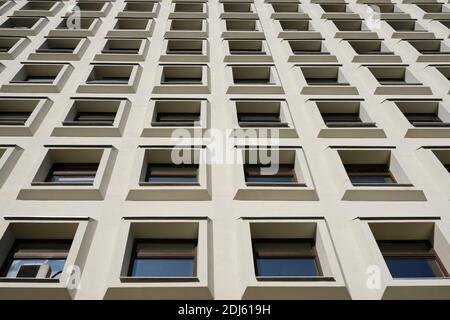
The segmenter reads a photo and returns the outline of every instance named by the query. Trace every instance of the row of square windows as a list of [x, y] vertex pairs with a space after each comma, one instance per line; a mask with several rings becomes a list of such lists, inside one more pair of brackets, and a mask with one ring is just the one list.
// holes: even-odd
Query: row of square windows
[[[384, 17], [394, 16], [396, 17], [411, 18], [409, 12], [424, 19], [447, 19], [450, 9], [447, 4], [441, 3], [408, 2], [404, 4], [397, 4], [390, 2], [378, 2], [368, 1], [355, 4], [341, 3], [329, 1], [313, 0], [308, 8], [298, 1], [268, 1], [267, 7], [272, 18], [283, 17], [309, 17], [304, 13], [312, 9], [321, 11], [321, 19], [352, 17], [360, 17], [354, 12], [365, 10], [368, 6]], [[27, 2], [12, 13], [16, 16], [55, 16], [65, 4], [61, 1], [34, 1]], [[173, 1], [171, 5], [171, 13], [168, 18], [184, 18], [188, 17], [203, 18], [208, 18], [208, 4], [203, 1]], [[160, 1], [148, 1], [144, 2], [133, 0], [127, 1], [121, 5], [119, 17], [157, 17], [160, 9]], [[257, 9], [252, 1], [244, 1], [240, 2], [221, 0], [219, 6], [223, 17], [231, 16], [246, 17], [257, 17]], [[76, 2], [77, 9], [73, 8], [65, 15], [73, 14], [78, 9], [82, 16], [99, 17], [107, 16], [113, 6], [113, 1], [85, 1], [81, 0]], [[13, 1], [2, 1], [0, 12], [4, 13], [16, 5]], [[406, 13], [403, 9], [407, 9]]]
[[[361, 19], [360, 15], [355, 12], [365, 10], [369, 7], [383, 19], [411, 19], [411, 14], [402, 10], [406, 9], [414, 15], [424, 19], [448, 19], [450, 8], [444, 3], [410, 3], [401, 5], [390, 2], [375, 2], [352, 4], [320, 1], [313, 1], [307, 11], [319, 9], [322, 19]], [[20, 8], [14, 11], [14, 16], [24, 17], [45, 16], [51, 17], [57, 14], [65, 5], [60, 1], [29, 1]], [[138, 1], [125, 1], [117, 18], [154, 18], [158, 16], [160, 5], [157, 1], [142, 2]], [[208, 18], [208, 4], [200, 2], [173, 1], [169, 18]], [[253, 1], [238, 3], [231, 1], [221, 1], [220, 8], [222, 18], [258, 18], [257, 11]], [[301, 18], [306, 19], [310, 16], [304, 11], [303, 4], [294, 1], [286, 2], [282, 1], [268, 4], [268, 8], [272, 18]], [[78, 1], [75, 7], [67, 12], [65, 16], [72, 15], [77, 9], [85, 17], [106, 17], [113, 6], [110, 1], [98, 1], [94, 2]], [[3, 1], [0, 12], [5, 13], [16, 4], [12, 1]]]
[[[386, 138], [385, 132], [375, 119], [370, 108], [363, 99], [310, 99], [305, 104], [310, 113], [312, 122], [318, 128], [317, 136], [321, 138]], [[129, 113], [133, 109], [128, 99], [73, 98], [60, 122], [53, 130], [52, 136], [122, 136]], [[297, 138], [298, 134], [286, 100], [231, 99], [229, 103], [231, 112], [229, 122], [233, 137], [257, 137], [263, 133], [274, 138]], [[210, 116], [211, 108], [207, 99], [167, 99], [152, 99], [146, 113], [141, 137], [171, 137], [181, 128], [204, 136], [210, 127]], [[405, 138], [450, 138], [450, 112], [440, 100], [433, 99], [407, 100], [392, 100], [382, 103], [396, 127], [402, 128]], [[39, 127], [52, 105], [52, 100], [41, 98], [5, 97], [0, 99], [0, 135], [11, 136], [22, 136], [33, 135]]]
[[[366, 79], [365, 86], [376, 95], [429, 95], [433, 94], [431, 87], [419, 79], [408, 65], [365, 65], [357, 70], [357, 74]], [[73, 69], [72, 65], [68, 63], [28, 63], [23, 64], [18, 72], [6, 83], [1, 86], [0, 91], [5, 92], [30, 92], [53, 93], [60, 92], [69, 79]], [[143, 69], [139, 64], [109, 63], [97, 63], [90, 66], [90, 70], [81, 84], [77, 87], [77, 92], [84, 93], [135, 93], [140, 81]], [[348, 76], [341, 65], [337, 64], [322, 65], [314, 64], [307, 65], [294, 65], [293, 71], [301, 83], [299, 94], [358, 95], [359, 91], [355, 84], [348, 80]], [[151, 92], [156, 93], [198, 93], [206, 94], [211, 92], [211, 79], [210, 70], [207, 65], [191, 64], [165, 64], [159, 65], [155, 73], [156, 77], [156, 83]], [[227, 94], [281, 94], [285, 92], [280, 78], [274, 65], [233, 65], [226, 65], [225, 80], [228, 85]], [[433, 89], [450, 92], [450, 65], [436, 65], [427, 67], [429, 75], [445, 81], [439, 81]]]
[[[229, 166], [234, 182], [238, 184], [235, 200], [297, 200], [316, 201], [318, 197], [306, 156], [303, 149], [290, 147], [268, 148], [241, 147], [233, 149], [227, 159], [220, 159], [203, 147], [175, 147], [161, 146], [157, 147], [139, 146], [130, 177], [131, 183], [126, 200], [211, 200], [211, 177], [209, 165], [234, 159], [234, 164]], [[21, 189], [17, 199], [46, 200], [102, 200], [106, 194], [118, 151], [112, 146], [75, 146], [69, 147], [47, 146], [27, 176], [28, 184]], [[396, 150], [391, 148], [337, 147], [329, 149], [325, 155], [334, 166], [336, 181], [341, 187], [344, 181], [344, 193], [341, 200], [427, 201], [426, 196], [407, 166]], [[431, 177], [442, 183], [443, 190], [450, 191], [450, 147], [435, 147], [422, 149], [419, 156], [423, 161]], [[20, 156], [18, 152], [19, 147], [10, 146], [1, 148], [3, 177], [4, 182]]]
[[[371, 26], [358, 15], [347, 17], [330, 18], [325, 20], [337, 38], [359, 37], [373, 39], [379, 36], [377, 31], [384, 31], [386, 37], [411, 39], [412, 38], [435, 38], [435, 32], [439, 35], [446, 33], [448, 28], [448, 14], [447, 17], [436, 20], [440, 24], [433, 24], [433, 31], [429, 31], [416, 20], [408, 16], [401, 18], [384, 18], [378, 27]], [[33, 36], [38, 34], [48, 22], [47, 18], [40, 16], [10, 16], [0, 26], [0, 35], [19, 36]], [[276, 29], [280, 38], [306, 37], [311, 38], [313, 34], [318, 34], [321, 39], [320, 33], [314, 25], [315, 20], [306, 15], [298, 17], [287, 17], [274, 19]], [[222, 37], [226, 38], [235, 37], [251, 37], [264, 38], [264, 32], [261, 24], [257, 17], [245, 18], [221, 18]], [[127, 37], [133, 37], [131, 31], [136, 32], [135, 37], [151, 37], [155, 22], [152, 18], [132, 17], [123, 17], [119, 15], [112, 29], [106, 35], [112, 37], [122, 36]], [[63, 18], [55, 29], [50, 30], [48, 36], [80, 36], [87, 37], [95, 35], [102, 22], [100, 18], [82, 16], [79, 20], [79, 24], [74, 28], [72, 18]], [[208, 26], [207, 19], [181, 19], [169, 19], [168, 26], [165, 37], [208, 37]]]
[[[449, 63], [450, 49], [447, 40], [437, 39], [404, 39], [397, 46], [402, 51], [392, 50], [383, 39], [346, 39], [339, 43], [340, 47], [347, 56], [352, 58], [351, 62], [364, 63], [401, 63], [405, 55], [418, 62], [439, 63]], [[44, 40], [33, 53], [28, 56], [28, 60], [71, 61], [81, 60], [91, 41], [86, 37], [51, 37]], [[299, 63], [339, 63], [338, 59], [319, 35], [318, 37], [299, 39], [286, 39], [281, 42], [282, 47], [288, 57], [288, 62]], [[94, 60], [100, 62], [105, 61], [118, 62], [116, 61], [131, 62], [145, 61], [149, 52], [150, 42], [146, 39], [136, 39], [120, 37], [112, 38], [108, 37], [103, 40], [101, 51], [95, 55]], [[224, 62], [243, 63], [274, 63], [267, 41], [263, 39], [247, 38], [249, 39], [227, 39], [223, 41]], [[209, 61], [209, 43], [207, 39], [198, 38], [170, 39], [166, 38], [159, 58], [160, 62], [175, 62], [184, 63]], [[18, 55], [31, 43], [28, 38], [10, 37], [0, 37], [0, 60], [12, 59]]]
[[[203, 288], [209, 286], [208, 274], [210, 266], [208, 256], [212, 254], [212, 244], [207, 234], [212, 222], [206, 219], [192, 218], [181, 220], [163, 218], [158, 220], [154, 218], [124, 218], [113, 250], [114, 256], [111, 270], [115, 283], [108, 284], [116, 288], [126, 288], [136, 281], [140, 283], [139, 290], [158, 290], [158, 283], [179, 283], [179, 287]], [[262, 291], [273, 283], [286, 289], [305, 286], [321, 287], [326, 290], [343, 289], [336, 292], [341, 298], [348, 295], [336, 253], [325, 220], [320, 218], [310, 219], [292, 219], [285, 221], [269, 218], [259, 221], [245, 218], [238, 223], [244, 225], [240, 249], [240, 266], [254, 269], [245, 271], [247, 285], [254, 285]], [[52, 220], [24, 218], [18, 220], [9, 215], [3, 222], [0, 244], [6, 249], [0, 260], [0, 295], [13, 283], [35, 283], [38, 279], [41, 286], [50, 288], [57, 283], [66, 289], [66, 282], [72, 266], [85, 263], [80, 256], [87, 257], [90, 241], [85, 235], [92, 221], [82, 218], [63, 221], [56, 218]], [[408, 285], [415, 281], [415, 290], [422, 291], [422, 296], [427, 294], [426, 286], [449, 286], [449, 260], [450, 244], [444, 232], [442, 223], [437, 220], [377, 221], [370, 220], [358, 220], [360, 230], [370, 236], [360, 240], [367, 242], [367, 250], [373, 253], [371, 263], [379, 269], [386, 287], [408, 280]], [[289, 293], [297, 296], [296, 290]]]

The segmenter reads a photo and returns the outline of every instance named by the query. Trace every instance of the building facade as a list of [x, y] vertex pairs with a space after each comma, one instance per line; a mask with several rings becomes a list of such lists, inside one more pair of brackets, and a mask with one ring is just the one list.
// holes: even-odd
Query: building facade
[[[80, 1], [6, 0], [0, 2], [0, 299], [450, 299], [450, 56], [450, 4], [428, 0], [151, 0]], [[277, 170], [265, 173], [273, 163]]]

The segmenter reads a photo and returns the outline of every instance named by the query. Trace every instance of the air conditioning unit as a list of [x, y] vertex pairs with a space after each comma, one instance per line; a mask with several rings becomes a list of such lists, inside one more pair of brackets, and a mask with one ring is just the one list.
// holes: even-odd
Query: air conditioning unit
[[25, 265], [21, 265], [17, 273], [16, 277], [19, 278], [32, 278], [41, 279], [50, 278], [52, 270], [51, 269], [50, 265], [46, 264], [23, 264]]

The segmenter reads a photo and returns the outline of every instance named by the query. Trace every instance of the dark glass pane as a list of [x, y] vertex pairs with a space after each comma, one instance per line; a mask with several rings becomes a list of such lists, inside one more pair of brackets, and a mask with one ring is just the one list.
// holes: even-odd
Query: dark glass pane
[[75, 117], [75, 121], [81, 121], [79, 122], [90, 121], [106, 121], [113, 122], [115, 118], [116, 114], [115, 112], [78, 112]]
[[151, 182], [184, 183], [197, 182], [198, 174], [198, 165], [152, 165], [154, 164], [148, 166], [147, 171], [146, 182]]
[[184, 113], [174, 113], [162, 112], [158, 112], [156, 118], [157, 122], [181, 122], [192, 121], [192, 122], [201, 120], [200, 119], [200, 113], [190, 112], [189, 114], [188, 112]]
[[389, 173], [389, 167], [385, 164], [345, 164], [344, 166], [348, 174], [349, 173], [379, 173]]
[[243, 122], [280, 122], [280, 117], [279, 113], [238, 113], [238, 121]]
[[282, 258], [278, 259], [274, 258], [258, 258], [256, 260], [257, 276], [317, 276], [319, 275], [315, 260], [314, 258], [292, 258], [294, 259]]
[[252, 182], [271, 183], [284, 183], [295, 182], [295, 179], [291, 176], [263, 175], [259, 176], [250, 176], [246, 178], [246, 182]]
[[378, 176], [350, 176], [350, 179], [353, 184], [369, 184], [388, 183], [392, 183], [393, 181], [390, 177]]
[[432, 252], [432, 246], [428, 240], [421, 241], [401, 240], [395, 241], [379, 241], [377, 242], [381, 251], [385, 254], [392, 253], [402, 253], [406, 252], [411, 253], [427, 253]]
[[147, 182], [196, 182], [197, 180], [196, 176], [189, 177], [175, 176], [149, 176], [147, 180]]
[[325, 123], [326, 122], [362, 122], [360, 118], [358, 113], [321, 113], [322, 117]]
[[449, 173], [450, 173], [450, 164], [445, 164], [444, 166]]
[[12, 125], [17, 124], [21, 124], [23, 125], [27, 120], [31, 114], [31, 112], [0, 112], [0, 124], [7, 124]]
[[185, 77], [187, 78], [165, 78], [163, 82], [165, 83], [182, 84], [192, 84], [201, 83], [201, 78], [189, 78]]
[[51, 83], [54, 81], [55, 77], [51, 76], [29, 76], [24, 80], [28, 82], [41, 83]]
[[424, 278], [437, 277], [441, 276], [438, 266], [434, 258], [425, 258], [417, 257], [408, 258], [386, 257], [385, 260], [391, 274], [393, 278]]
[[135, 259], [132, 268], [131, 272], [131, 276], [146, 277], [190, 277], [194, 276], [194, 259]]
[[333, 85], [338, 84], [338, 82], [336, 78], [310, 78], [306, 79], [308, 84], [326, 85]]
[[443, 121], [438, 117], [439, 116], [435, 113], [404, 113], [405, 116], [411, 123], [416, 122], [437, 122], [439, 123]]

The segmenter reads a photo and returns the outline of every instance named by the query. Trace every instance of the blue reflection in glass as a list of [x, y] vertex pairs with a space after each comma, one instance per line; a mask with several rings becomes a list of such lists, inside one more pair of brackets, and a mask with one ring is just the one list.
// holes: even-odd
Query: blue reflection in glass
[[393, 278], [431, 278], [437, 276], [433, 270], [432, 265], [437, 263], [434, 261], [436, 260], [423, 258], [424, 259], [416, 258], [385, 258], [386, 263]]
[[246, 177], [246, 182], [268, 183], [289, 183], [294, 182], [294, 178], [291, 176], [272, 176], [268, 175], [266, 176], [260, 175], [262, 176], [252, 176]]
[[132, 267], [131, 276], [146, 277], [192, 277], [194, 274], [194, 259], [135, 259]]
[[353, 184], [377, 184], [390, 183], [391, 181], [391, 179], [387, 177], [375, 176], [351, 176], [350, 179]]
[[16, 259], [13, 260], [9, 269], [6, 276], [8, 278], [16, 278], [18, 271], [22, 265], [48, 264], [51, 268], [51, 273], [50, 278], [59, 279], [64, 268], [66, 260], [64, 259]]
[[316, 264], [315, 259], [311, 258], [285, 259], [269, 259], [260, 258], [256, 259], [257, 271], [257, 276], [319, 276]]
[[187, 182], [197, 182], [197, 177], [195, 176], [190, 177], [182, 176], [171, 176], [173, 177], [165, 176], [149, 176], [147, 180], [147, 182], [165, 182], [163, 183], [170, 182], [178, 183]]

